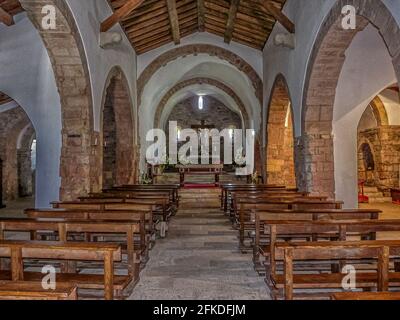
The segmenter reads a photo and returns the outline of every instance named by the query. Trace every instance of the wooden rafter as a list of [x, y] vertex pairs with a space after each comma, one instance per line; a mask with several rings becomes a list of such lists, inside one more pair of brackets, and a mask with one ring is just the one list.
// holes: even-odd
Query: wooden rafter
[[204, 0], [197, 0], [198, 14], [198, 28], [200, 32], [204, 32], [205, 30], [205, 11]]
[[[227, 26], [232, 0], [177, 0], [173, 2], [166, 0], [145, 0], [141, 5], [119, 20], [136, 52], [140, 55], [171, 42], [200, 31], [209, 32], [224, 39], [227, 32]], [[277, 20], [273, 15], [263, 4], [270, 2], [279, 12], [287, 0], [246, 0], [240, 2], [236, 13], [236, 17], [232, 23], [232, 36], [227, 36], [233, 41], [259, 50], [263, 49]], [[131, 0], [108, 0], [116, 13]], [[169, 7], [176, 7], [176, 13], [171, 23]], [[11, 14], [9, 10], [4, 8]]]
[[110, 29], [122, 19], [129, 15], [129, 14], [144, 2], [144, 0], [128, 0], [122, 7], [117, 10], [108, 18], [101, 23], [101, 29], [100, 27], [101, 32], [105, 32], [109, 30]]
[[230, 6], [227, 24], [225, 33], [224, 37], [224, 41], [227, 43], [230, 43], [232, 39], [233, 32], [236, 18], [238, 10], [239, 4], [240, 4], [240, 0], [231, 0], [231, 4]]
[[258, 3], [260, 4], [260, 8], [263, 13], [272, 15], [287, 31], [291, 33], [295, 33], [295, 26], [293, 22], [274, 5], [271, 1], [259, 0]]
[[176, 0], [166, 0], [167, 2], [168, 12], [170, 23], [172, 35], [175, 44], [179, 44], [180, 42], [180, 33], [179, 20], [176, 5]]
[[14, 24], [13, 16], [7, 12], [2, 8], [0, 6], [0, 22], [4, 23], [5, 25], [10, 26]]

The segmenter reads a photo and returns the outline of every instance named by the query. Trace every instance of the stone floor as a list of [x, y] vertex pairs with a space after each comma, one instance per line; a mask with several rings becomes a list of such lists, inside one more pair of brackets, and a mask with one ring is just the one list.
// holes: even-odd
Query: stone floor
[[129, 299], [207, 299], [220, 300], [243, 299], [270, 299], [262, 277], [257, 275], [252, 266], [251, 256], [241, 254], [238, 249], [237, 231], [233, 230], [229, 221], [220, 211], [218, 200], [219, 190], [212, 191], [208, 190], [197, 189], [181, 191], [182, 198], [181, 208], [170, 224], [169, 231], [166, 239], [159, 240], [151, 253], [151, 258], [146, 267], [141, 274], [141, 280]]

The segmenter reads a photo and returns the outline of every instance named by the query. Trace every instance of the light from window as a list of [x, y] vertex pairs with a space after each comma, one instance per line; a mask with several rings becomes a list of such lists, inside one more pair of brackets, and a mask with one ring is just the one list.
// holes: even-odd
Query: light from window
[[203, 98], [203, 96], [199, 96], [198, 102], [198, 106], [199, 110], [203, 110], [204, 103]]

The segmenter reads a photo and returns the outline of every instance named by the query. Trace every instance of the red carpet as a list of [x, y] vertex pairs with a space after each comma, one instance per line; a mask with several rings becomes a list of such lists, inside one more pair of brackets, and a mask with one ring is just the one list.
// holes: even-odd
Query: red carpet
[[190, 189], [194, 189], [199, 188], [197, 189], [210, 188], [217, 188], [219, 187], [214, 184], [184, 184], [184, 188]]

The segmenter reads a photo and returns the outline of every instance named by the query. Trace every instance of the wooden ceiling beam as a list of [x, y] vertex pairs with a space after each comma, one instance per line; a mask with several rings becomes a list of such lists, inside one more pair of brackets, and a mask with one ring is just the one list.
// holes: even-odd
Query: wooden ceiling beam
[[109, 30], [122, 19], [126, 17], [127, 16], [145, 1], [143, 0], [128, 0], [122, 7], [118, 9], [108, 18], [101, 23], [101, 29], [100, 27], [101, 32], [105, 32]]
[[198, 14], [198, 28], [200, 32], [204, 32], [205, 30], [205, 11], [204, 0], [197, 0]]
[[172, 36], [173, 40], [176, 45], [180, 43], [180, 34], [179, 23], [179, 19], [176, 6], [176, 0], [166, 0], [167, 2], [168, 12], [170, 21]]
[[231, 0], [231, 2], [228, 17], [225, 34], [224, 37], [224, 42], [229, 44], [231, 42], [235, 23], [239, 5], [240, 5], [240, 0]]
[[293, 22], [284, 14], [270, 1], [258, 0], [259, 5], [260, 3], [260, 8], [263, 13], [272, 15], [287, 31], [291, 33], [295, 33], [295, 26]]
[[14, 24], [13, 16], [11, 15], [6, 11], [2, 8], [0, 6], [0, 22], [4, 23], [6, 26], [10, 26]]

